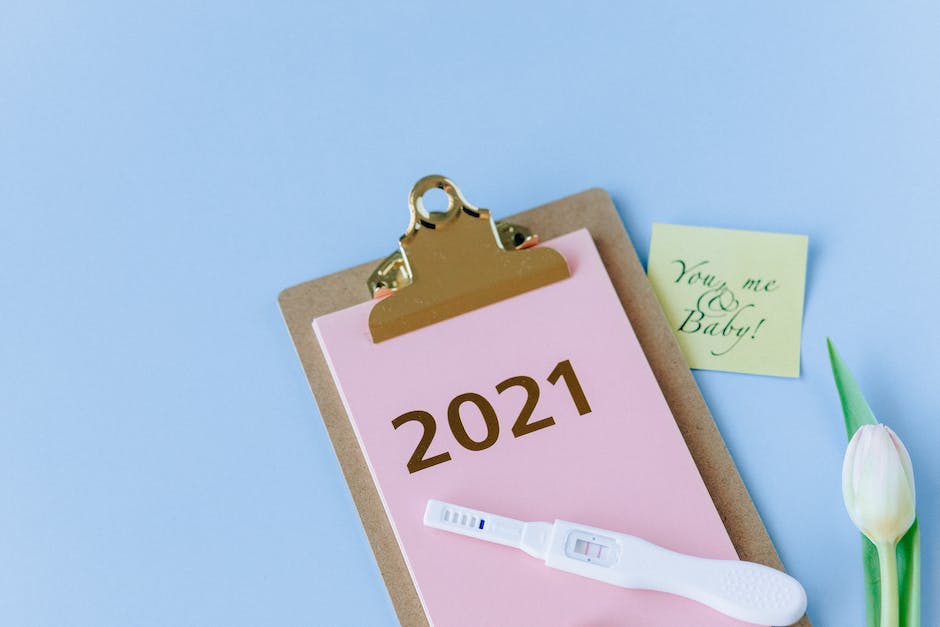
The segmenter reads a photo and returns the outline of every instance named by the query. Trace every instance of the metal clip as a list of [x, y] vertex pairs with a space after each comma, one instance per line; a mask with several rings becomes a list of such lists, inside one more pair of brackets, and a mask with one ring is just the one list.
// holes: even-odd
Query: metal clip
[[[373, 298], [383, 298], [411, 284], [411, 275], [407, 270], [402, 251], [397, 250], [384, 259], [369, 277], [367, 281], [368, 287]], [[533, 233], [527, 227], [502, 221], [496, 221], [495, 225], [500, 242], [503, 248], [509, 250], [521, 250], [537, 245], [539, 241], [538, 235]]]
[[[494, 223], [488, 210], [475, 207], [465, 200], [456, 185], [445, 177], [431, 174], [415, 183], [409, 197], [410, 219], [408, 229], [400, 239], [400, 250], [387, 257], [368, 278], [368, 286], [373, 296], [382, 299], [373, 307], [369, 322], [373, 340], [379, 342], [568, 277], [570, 273], [563, 257], [550, 248], [531, 248], [538, 243], [538, 237], [526, 228], [508, 223]], [[424, 209], [422, 196], [434, 187], [442, 190], [448, 195], [448, 206], [445, 212], [429, 212]]]

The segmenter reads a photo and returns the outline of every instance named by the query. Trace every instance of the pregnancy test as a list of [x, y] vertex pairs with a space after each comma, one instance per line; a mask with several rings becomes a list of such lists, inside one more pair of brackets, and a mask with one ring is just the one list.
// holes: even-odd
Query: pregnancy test
[[708, 559], [675, 552], [630, 535], [559, 520], [553, 522], [527, 522], [430, 499], [423, 518], [425, 526], [521, 549], [532, 556], [544, 560], [547, 566], [622, 587], [667, 592], [697, 601], [733, 618], [758, 624], [781, 626], [793, 624], [804, 615], [806, 607], [806, 594], [800, 583], [787, 574], [766, 566], [746, 561]]

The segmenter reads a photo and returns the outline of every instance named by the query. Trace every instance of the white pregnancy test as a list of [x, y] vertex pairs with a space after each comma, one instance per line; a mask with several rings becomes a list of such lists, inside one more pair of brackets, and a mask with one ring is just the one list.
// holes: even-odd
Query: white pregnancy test
[[534, 557], [544, 559], [547, 566], [622, 587], [653, 590], [676, 594], [704, 604], [733, 618], [763, 625], [785, 626], [793, 624], [804, 615], [806, 607], [806, 594], [800, 583], [785, 573], [763, 565], [744, 561], [707, 559], [674, 552], [630, 535], [559, 520], [553, 522], [526, 522], [429, 499], [424, 517], [424, 525], [520, 549]]

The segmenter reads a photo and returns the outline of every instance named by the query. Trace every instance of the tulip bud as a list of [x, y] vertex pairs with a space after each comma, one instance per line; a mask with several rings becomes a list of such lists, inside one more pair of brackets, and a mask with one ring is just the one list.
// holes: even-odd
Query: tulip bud
[[843, 465], [843, 496], [848, 513], [854, 523], [874, 544], [895, 543], [908, 531], [915, 518], [915, 492], [911, 460], [907, 450], [896, 434], [889, 428], [880, 424], [862, 426], [855, 433], [848, 446]]

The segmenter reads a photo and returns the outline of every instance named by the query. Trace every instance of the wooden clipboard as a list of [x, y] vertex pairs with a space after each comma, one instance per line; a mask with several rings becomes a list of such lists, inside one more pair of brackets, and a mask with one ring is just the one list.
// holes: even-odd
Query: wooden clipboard
[[[599, 189], [592, 189], [504, 218], [533, 230], [543, 241], [586, 227], [591, 234], [608, 273], [678, 425], [740, 558], [782, 569], [782, 564], [675, 340], [621, 220], [607, 192]], [[308, 379], [399, 620], [405, 627], [429, 625], [426, 616], [352, 427], [312, 327], [313, 318], [364, 302], [370, 297], [365, 282], [381, 260], [376, 260], [286, 289], [279, 296], [279, 304]], [[810, 627], [806, 615], [797, 625]]]

